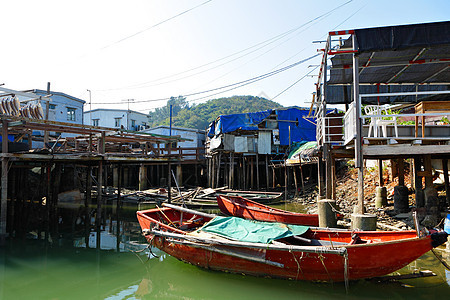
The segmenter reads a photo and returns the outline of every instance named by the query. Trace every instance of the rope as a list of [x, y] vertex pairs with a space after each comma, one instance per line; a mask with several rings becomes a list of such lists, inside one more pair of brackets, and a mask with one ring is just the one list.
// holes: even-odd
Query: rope
[[332, 285], [333, 285], [333, 281], [325, 265], [323, 260], [324, 258], [325, 257], [321, 254], [318, 255], [318, 256], [321, 262], [324, 267], [327, 274]]
[[[300, 273], [301, 271], [303, 275], [303, 273], [301, 269], [300, 264], [297, 259], [295, 255], [292, 251], [292, 247], [291, 249], [290, 247], [289, 252], [292, 254], [294, 259], [297, 264], [297, 271], [296, 278], [294, 279], [298, 280], [299, 271]], [[303, 251], [300, 258], [300, 260], [301, 260], [303, 256]]]
[[348, 255], [347, 251], [344, 255], [344, 278], [346, 293], [348, 294], [349, 289], [348, 272]]

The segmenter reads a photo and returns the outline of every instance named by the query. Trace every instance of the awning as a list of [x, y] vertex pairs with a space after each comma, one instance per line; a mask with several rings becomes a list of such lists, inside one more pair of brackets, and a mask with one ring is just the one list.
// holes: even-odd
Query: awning
[[[358, 47], [360, 94], [375, 93], [424, 91], [435, 90], [439, 91], [450, 90], [450, 22], [442, 22], [360, 29], [354, 30]], [[334, 104], [352, 103], [352, 54], [339, 54], [331, 58], [330, 78], [327, 82], [327, 90], [326, 95], [327, 103]], [[411, 96], [397, 96], [399, 97], [371, 98], [363, 99], [369, 103], [419, 102], [425, 100], [431, 100], [430, 96], [415, 97]], [[340, 49], [353, 49], [352, 39], [348, 38]], [[444, 96], [445, 101], [450, 96]]]

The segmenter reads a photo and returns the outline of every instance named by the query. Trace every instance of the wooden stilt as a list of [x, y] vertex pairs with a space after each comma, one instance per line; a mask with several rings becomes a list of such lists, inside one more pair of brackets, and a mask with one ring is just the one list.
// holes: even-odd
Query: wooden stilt
[[250, 185], [251, 189], [254, 189], [254, 160], [252, 156], [250, 158], [250, 166], [249, 164], [250, 172]]
[[89, 243], [90, 231], [91, 221], [89, 209], [89, 206], [92, 202], [92, 167], [90, 164], [87, 168], [86, 177], [86, 191], [84, 204], [85, 222], [85, 236], [86, 248], [89, 248]]
[[414, 186], [415, 194], [416, 206], [417, 208], [421, 208], [425, 206], [424, 199], [423, 186], [422, 181], [422, 177], [419, 175], [421, 171], [421, 158], [419, 157], [414, 157]]
[[378, 182], [380, 187], [383, 186], [384, 186], [383, 173], [383, 161], [382, 159], [378, 159]]
[[[117, 242], [116, 247], [116, 251], [120, 253], [120, 244], [121, 240], [120, 227], [120, 223], [121, 203], [121, 185], [119, 184], [117, 187], [117, 193], [116, 212], [116, 240]], [[122, 166], [120, 163], [117, 168], [118, 170], [118, 175], [119, 179], [118, 181], [120, 182], [120, 178], [122, 175]]]
[[443, 168], [443, 174], [444, 178], [445, 186], [446, 197], [447, 205], [450, 206], [450, 194], [449, 183], [448, 166], [448, 159], [446, 158], [442, 160]]
[[[6, 237], [7, 215], [7, 203], [8, 181], [8, 158], [4, 156], [2, 158], [2, 167], [1, 190], [1, 194], [0, 217], [0, 245], [4, 245]], [[4, 155], [8, 153], [8, 124], [7, 120], [2, 120], [2, 152]]]
[[270, 177], [269, 171], [269, 167], [268, 156], [266, 153], [265, 158], [265, 165], [266, 181], [266, 190], [269, 190], [270, 184], [269, 176]]
[[398, 184], [399, 186], [403, 186], [405, 185], [404, 166], [404, 160], [403, 158], [399, 158], [397, 161], [398, 169]]
[[99, 161], [98, 169], [97, 186], [97, 203], [96, 224], [96, 246], [97, 250], [100, 250], [101, 242], [101, 231], [102, 209], [102, 201], [103, 201], [102, 197], [103, 173], [103, 161]]
[[168, 203], [171, 203], [172, 197], [171, 191], [172, 185], [171, 164], [169, 160], [168, 165], [167, 179], [168, 185]]
[[256, 153], [256, 181], [257, 187], [256, 187], [258, 191], [260, 190], [260, 186], [259, 171], [259, 155], [260, 154]]
[[295, 197], [298, 197], [299, 196], [298, 189], [297, 175], [296, 174], [295, 166], [293, 166], [292, 169], [294, 181], [295, 189]]
[[302, 190], [302, 194], [304, 194], [305, 193], [304, 188], [305, 190], [304, 186], [304, 182], [303, 169], [301, 164], [301, 162], [299, 166], [300, 170], [300, 177]]

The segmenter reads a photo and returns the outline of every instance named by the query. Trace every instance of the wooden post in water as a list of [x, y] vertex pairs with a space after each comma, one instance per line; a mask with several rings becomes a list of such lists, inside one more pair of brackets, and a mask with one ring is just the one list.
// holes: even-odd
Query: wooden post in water
[[256, 180], [257, 188], [258, 192], [260, 190], [260, 186], [259, 171], [259, 155], [260, 154], [256, 153]]
[[[147, 168], [144, 164], [140, 164], [139, 169], [139, 191], [143, 191], [143, 190], [147, 189]], [[115, 169], [116, 171], [116, 168]]]
[[91, 220], [89, 210], [89, 206], [92, 202], [92, 167], [90, 164], [87, 168], [86, 179], [86, 191], [84, 204], [85, 224], [85, 236], [86, 248], [89, 248], [89, 244], [90, 230]]
[[299, 196], [298, 189], [297, 175], [296, 174], [295, 166], [293, 166], [292, 169], [294, 181], [295, 190], [294, 193], [295, 197], [298, 197]]
[[419, 175], [421, 171], [421, 157], [417, 156], [413, 158], [414, 160], [414, 186], [415, 192], [416, 208], [420, 208], [425, 206], [424, 197], [423, 186], [422, 181], [422, 177]]
[[448, 205], [450, 206], [450, 194], [449, 183], [448, 166], [448, 159], [446, 158], [442, 160], [443, 168], [443, 173], [445, 185], [446, 198], [447, 204]]
[[121, 188], [120, 181], [122, 174], [122, 165], [118, 164], [118, 173], [119, 181], [118, 179], [119, 184], [117, 187], [117, 192], [116, 213], [116, 240], [117, 242], [116, 247], [116, 251], [120, 253], [120, 243], [121, 241], [120, 236], [121, 238], [120, 231], [120, 222], [121, 202]]
[[270, 184], [270, 179], [269, 181], [270, 176], [269, 173], [269, 169], [268, 154], [266, 154], [265, 157], [265, 162], [266, 178], [266, 190], [269, 190]]
[[285, 188], [285, 195], [284, 199], [286, 202], [288, 195], [288, 172], [286, 164], [286, 161], [284, 161], [284, 166]]
[[169, 160], [168, 165], [167, 179], [168, 187], [168, 203], [171, 203], [172, 197], [171, 190], [172, 186], [172, 182], [171, 177], [172, 177], [171, 172], [171, 163]]
[[96, 246], [97, 250], [100, 250], [101, 244], [101, 231], [102, 209], [102, 200], [103, 202], [102, 196], [103, 174], [103, 162], [101, 159], [99, 162], [98, 168], [97, 189], [97, 203], [96, 224]]
[[2, 158], [2, 167], [1, 190], [1, 194], [0, 217], [0, 246], [5, 244], [6, 237], [7, 217], [7, 203], [8, 181], [8, 158], [4, 156], [8, 153], [8, 124], [7, 120], [2, 120], [2, 154], [4, 155]]
[[253, 156], [251, 156], [249, 157], [250, 161], [249, 167], [250, 169], [250, 185], [251, 189], [254, 189], [254, 161]]

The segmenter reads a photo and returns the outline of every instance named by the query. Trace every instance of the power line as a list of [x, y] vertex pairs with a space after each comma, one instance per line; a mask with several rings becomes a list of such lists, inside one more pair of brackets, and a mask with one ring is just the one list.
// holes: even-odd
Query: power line
[[[238, 82], [223, 86], [203, 91], [182, 95], [186, 97], [191, 96], [212, 92], [219, 90], [226, 89], [231, 87], [238, 86], [236, 88], [250, 84], [255, 82], [275, 75], [290, 69], [296, 66], [314, 58], [320, 55], [322, 55], [319, 53], [299, 61], [290, 65], [284, 67], [252, 78]], [[171, 99], [166, 97], [166, 98], [153, 99], [136, 101], [133, 103], [141, 103], [161, 101], [165, 101]], [[115, 104], [123, 104], [120, 102], [111, 102], [107, 103], [93, 103], [96, 104], [106, 104], [110, 105]], [[229, 90], [219, 92], [222, 93]]]
[[275, 99], [282, 94], [288, 90], [299, 82], [305, 78], [318, 68], [318, 66], [317, 66], [314, 68], [306, 74], [289, 86], [285, 89], [279, 93], [274, 97], [270, 100], [274, 100]]
[[[190, 69], [174, 74], [141, 83], [125, 86], [126, 87], [108, 89], [98, 90], [96, 91], [110, 91], [114, 90], [135, 89], [143, 88], [165, 84], [170, 83], [198, 75], [203, 73], [217, 68], [251, 54], [281, 39], [318, 20], [326, 17], [335, 11], [348, 4], [354, 0], [350, 0], [332, 9], [327, 12], [308, 21], [298, 26], [257, 44], [224, 57], [216, 60]], [[249, 52], [218, 65], [199, 72], [182, 77], [171, 80], [158, 83], [154, 83], [162, 80], [171, 78], [197, 70], [207, 66], [221, 61], [247, 51], [256, 47], [257, 48]], [[291, 39], [290, 38], [267, 51], [259, 56], [259, 57], [265, 54]]]
[[196, 6], [182, 12], [162, 21], [142, 30], [139, 31], [135, 33], [125, 37], [117, 41], [103, 47], [99, 50], [103, 50], [129, 39], [142, 33], [158, 26], [178, 17], [191, 11], [208, 3], [212, 1], [213, 0], [208, 0]]

